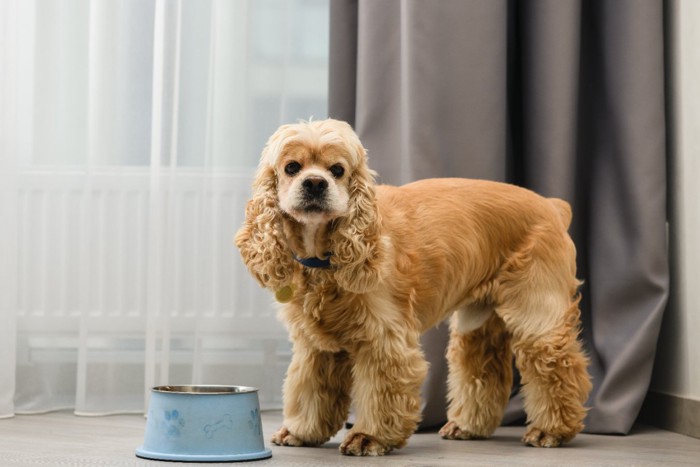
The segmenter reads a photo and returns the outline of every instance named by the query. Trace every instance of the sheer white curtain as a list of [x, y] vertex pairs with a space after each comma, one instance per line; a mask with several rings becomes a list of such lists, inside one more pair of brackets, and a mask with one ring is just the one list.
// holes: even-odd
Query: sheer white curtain
[[277, 407], [289, 352], [285, 329], [276, 321], [273, 300], [248, 275], [231, 240], [242, 219], [255, 165], [265, 139], [280, 123], [326, 115], [328, 27], [328, 0], [110, 0], [4, 0], [0, 7], [0, 275], [0, 417], [67, 408], [84, 415], [142, 410], [151, 385], [181, 383], [236, 384], [259, 386], [262, 407]]

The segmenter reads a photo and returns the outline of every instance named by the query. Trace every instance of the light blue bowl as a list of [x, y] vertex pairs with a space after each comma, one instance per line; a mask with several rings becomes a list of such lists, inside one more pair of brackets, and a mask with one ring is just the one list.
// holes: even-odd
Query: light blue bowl
[[143, 446], [136, 450], [136, 455], [143, 458], [159, 460], [194, 462], [219, 462], [246, 461], [269, 458], [272, 452], [264, 446], [257, 389], [243, 386], [217, 386], [192, 385], [188, 386], [162, 386], [153, 388], [149, 408]]

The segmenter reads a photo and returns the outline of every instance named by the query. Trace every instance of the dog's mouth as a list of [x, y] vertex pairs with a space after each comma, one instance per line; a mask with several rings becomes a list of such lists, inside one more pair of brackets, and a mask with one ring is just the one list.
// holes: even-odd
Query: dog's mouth
[[304, 212], [305, 213], [328, 213], [328, 209], [327, 208], [320, 204], [314, 203], [309, 203], [301, 207], [300, 211]]
[[338, 212], [328, 205], [324, 203], [307, 201], [297, 204], [289, 213], [298, 221], [304, 223], [313, 223], [329, 221], [338, 216]]
[[294, 209], [298, 212], [306, 214], [329, 214], [332, 210], [325, 196], [311, 196], [307, 194], [301, 197], [298, 201]]

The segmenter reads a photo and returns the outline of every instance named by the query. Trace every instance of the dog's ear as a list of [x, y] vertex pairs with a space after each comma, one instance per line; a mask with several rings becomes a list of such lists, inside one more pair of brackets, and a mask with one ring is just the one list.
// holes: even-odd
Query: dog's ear
[[262, 160], [256, 178], [253, 184], [253, 197], [247, 204], [244, 224], [235, 236], [235, 243], [239, 249], [244, 262], [252, 274], [262, 286], [277, 290], [290, 284], [294, 267], [293, 257], [285, 241], [282, 226], [282, 214], [278, 206], [277, 183], [277, 177], [273, 168]]
[[380, 221], [375, 192], [374, 173], [367, 167], [366, 162], [365, 150], [360, 146], [361, 153], [360, 164], [353, 171], [349, 187], [350, 194], [348, 215], [336, 220], [337, 224], [330, 237], [332, 253], [331, 262], [334, 267], [334, 277], [342, 288], [354, 293], [363, 293], [370, 292], [378, 286], [382, 275], [382, 261], [386, 254], [384, 246], [381, 241], [380, 230]]

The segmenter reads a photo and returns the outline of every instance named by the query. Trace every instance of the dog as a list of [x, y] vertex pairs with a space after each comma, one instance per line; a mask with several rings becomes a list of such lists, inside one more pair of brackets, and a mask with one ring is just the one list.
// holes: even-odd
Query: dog
[[342, 428], [352, 402], [357, 420], [339, 447], [343, 455], [382, 455], [405, 445], [420, 421], [420, 388], [428, 368], [418, 340], [422, 332], [451, 317], [448, 350], [448, 420], [439, 433], [445, 439], [487, 439], [499, 425], [511, 391], [513, 357], [520, 372], [528, 426], [521, 441], [534, 447], [557, 447], [582, 431], [591, 382], [579, 337], [579, 282], [576, 277], [575, 246], [567, 232], [572, 216], [568, 203], [508, 184], [470, 179], [430, 179], [398, 187], [377, 185], [362, 143], [349, 124], [331, 119], [280, 126], [264, 146], [243, 225], [234, 240], [249, 271], [261, 285], [275, 291], [283, 305], [279, 313], [289, 330], [294, 353], [283, 386], [284, 422], [271, 441], [284, 446], [316, 446], [325, 443]]

